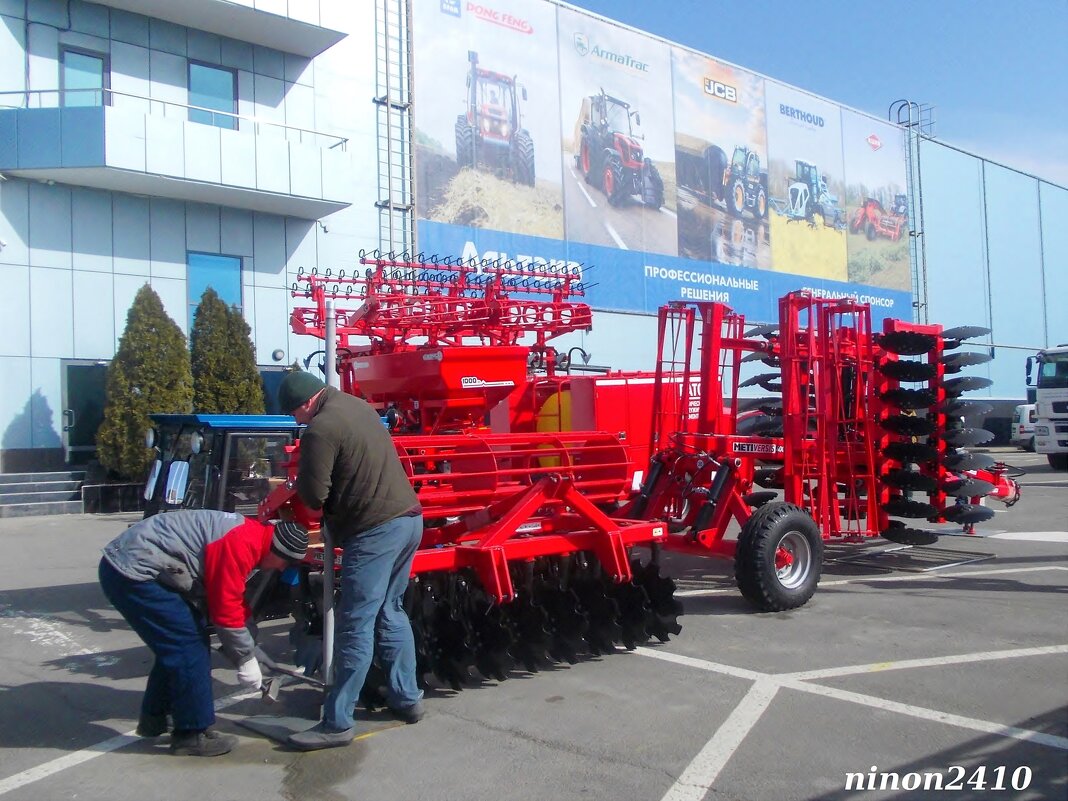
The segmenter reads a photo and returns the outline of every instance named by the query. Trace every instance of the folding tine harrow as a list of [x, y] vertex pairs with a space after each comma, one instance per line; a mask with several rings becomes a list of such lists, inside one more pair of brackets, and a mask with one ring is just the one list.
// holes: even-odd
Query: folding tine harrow
[[[301, 274], [292, 291], [303, 303], [290, 316], [294, 332], [325, 338], [332, 309], [341, 388], [375, 405], [424, 510], [424, 538], [415, 558], [406, 604], [416, 634], [420, 673], [459, 689], [473, 673], [500, 680], [516, 667], [531, 671], [551, 660], [567, 662], [679, 633], [674, 581], [660, 574], [663, 550], [732, 559], [740, 592], [761, 610], [786, 610], [804, 604], [817, 588], [825, 540], [866, 541], [879, 536], [909, 545], [932, 542], [938, 535], [895, 517], [974, 525], [993, 514], [978, 499], [989, 495], [1013, 504], [1020, 492], [1001, 464], [965, 448], [989, 440], [989, 432], [961, 426], [958, 417], [983, 411], [960, 394], [986, 385], [984, 378], [947, 377], [988, 357], [955, 349], [983, 329], [949, 329], [888, 320], [876, 334], [867, 305], [795, 293], [780, 299], [778, 324], [753, 326], [721, 303], [670, 303], [659, 312], [659, 356], [655, 371], [577, 377], [551, 343], [554, 338], [591, 327], [581, 276], [571, 265], [478, 264], [362, 257], [363, 275]], [[331, 560], [320, 545], [312, 549], [294, 588], [297, 660], [306, 670], [316, 667], [323, 624], [319, 603]], [[288, 447], [284, 470], [258, 508], [262, 518], [293, 516], [315, 530], [319, 522], [292, 490], [299, 465], [299, 442]], [[742, 409], [752, 386], [766, 393], [757, 410]], [[379, 677], [370, 676], [365, 700], [373, 705]]]

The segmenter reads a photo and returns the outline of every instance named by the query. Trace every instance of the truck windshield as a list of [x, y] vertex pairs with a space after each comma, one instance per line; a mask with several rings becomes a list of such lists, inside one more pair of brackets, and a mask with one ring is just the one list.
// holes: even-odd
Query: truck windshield
[[1037, 387], [1041, 389], [1068, 388], [1068, 353], [1048, 354], [1042, 354], [1038, 375]]

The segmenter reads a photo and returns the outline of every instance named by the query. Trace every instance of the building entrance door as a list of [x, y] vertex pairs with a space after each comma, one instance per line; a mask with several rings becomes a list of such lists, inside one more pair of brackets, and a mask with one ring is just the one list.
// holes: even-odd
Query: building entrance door
[[65, 361], [63, 373], [63, 437], [67, 463], [71, 465], [83, 465], [96, 455], [96, 433], [103, 419], [103, 412], [106, 399], [106, 363], [95, 361]]

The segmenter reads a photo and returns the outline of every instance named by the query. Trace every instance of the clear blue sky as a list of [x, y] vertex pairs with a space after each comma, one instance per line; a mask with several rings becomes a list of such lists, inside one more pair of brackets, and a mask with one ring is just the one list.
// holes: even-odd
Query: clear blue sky
[[890, 104], [901, 97], [935, 106], [934, 135], [947, 143], [1068, 187], [1068, 0], [751, 0], [566, 0], [574, 5], [885, 119]]

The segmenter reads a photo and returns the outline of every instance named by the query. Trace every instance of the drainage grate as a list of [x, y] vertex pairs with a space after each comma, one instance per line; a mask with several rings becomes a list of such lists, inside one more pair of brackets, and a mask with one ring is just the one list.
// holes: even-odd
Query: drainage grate
[[828, 560], [833, 563], [878, 568], [897, 571], [923, 573], [976, 562], [994, 559], [996, 554], [981, 552], [954, 550], [924, 546], [897, 545], [880, 550], [861, 553]]

